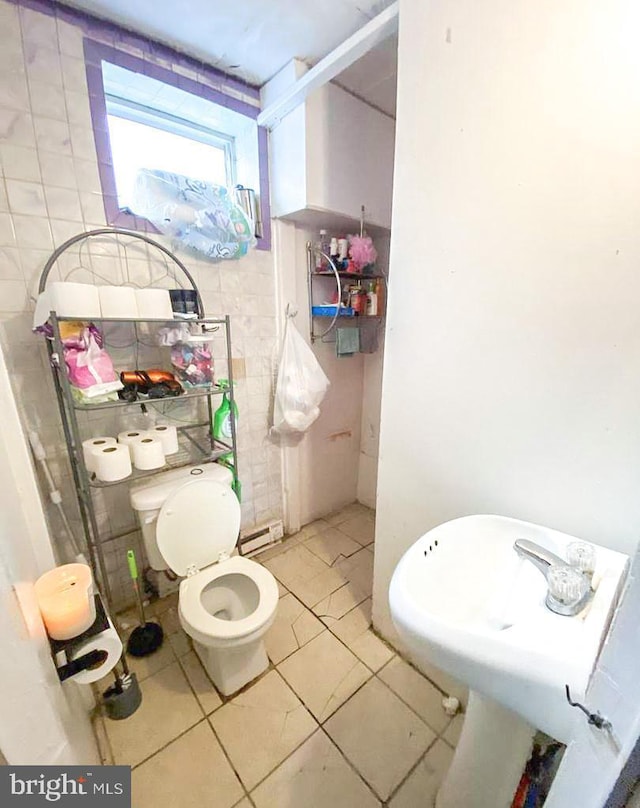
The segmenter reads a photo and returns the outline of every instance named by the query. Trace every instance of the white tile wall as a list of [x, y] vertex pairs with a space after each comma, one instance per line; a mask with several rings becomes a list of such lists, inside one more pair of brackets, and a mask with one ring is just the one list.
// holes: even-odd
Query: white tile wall
[[[83, 57], [83, 36], [80, 28], [38, 12], [0, 0], [0, 338], [6, 351], [15, 392], [25, 425], [39, 430], [64, 496], [65, 506], [78, 530], [78, 517], [45, 350], [39, 338], [31, 334], [31, 316], [40, 273], [52, 249], [80, 231], [105, 225]], [[274, 264], [270, 252], [251, 251], [243, 260], [217, 264], [180, 253], [199, 286], [208, 316], [232, 314], [233, 357], [245, 359], [246, 378], [238, 379], [240, 474], [243, 485], [242, 521], [245, 528], [282, 515], [279, 449], [270, 444], [267, 436], [273, 360], [276, 343]], [[98, 521], [108, 532], [125, 529], [135, 524], [125, 486], [105, 493], [98, 504]], [[130, 601], [131, 591], [126, 572], [126, 549], [137, 538], [133, 535], [105, 545], [118, 607]], [[144, 253], [129, 268], [132, 279], [149, 276], [150, 268]], [[103, 249], [104, 272], [113, 271], [114, 261], [107, 248], [97, 246], [91, 251], [95, 260]], [[69, 254], [59, 263], [62, 276], [78, 264], [77, 254]], [[59, 535], [60, 527], [54, 514], [49, 518], [53, 533]], [[215, 362], [218, 376], [227, 372], [224, 361]], [[219, 357], [224, 349], [220, 340], [216, 352]]]

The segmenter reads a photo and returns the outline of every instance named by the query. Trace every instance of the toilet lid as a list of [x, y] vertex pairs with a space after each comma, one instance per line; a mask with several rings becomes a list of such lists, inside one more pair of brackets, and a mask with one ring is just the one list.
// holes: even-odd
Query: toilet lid
[[179, 488], [167, 498], [159, 513], [156, 528], [157, 543], [161, 554], [168, 565], [178, 575], [185, 576], [190, 567], [195, 567], [198, 571], [218, 561], [222, 553], [231, 554], [236, 544], [240, 527], [241, 514], [239, 502], [233, 490], [228, 486], [211, 479], [198, 479], [187, 483]]

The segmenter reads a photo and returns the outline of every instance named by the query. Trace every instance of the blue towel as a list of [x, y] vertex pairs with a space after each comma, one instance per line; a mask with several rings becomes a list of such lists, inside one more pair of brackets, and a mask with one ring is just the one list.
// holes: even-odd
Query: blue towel
[[360, 351], [360, 338], [359, 329], [354, 327], [348, 327], [346, 328], [337, 328], [336, 333], [336, 353], [337, 357], [350, 356]]

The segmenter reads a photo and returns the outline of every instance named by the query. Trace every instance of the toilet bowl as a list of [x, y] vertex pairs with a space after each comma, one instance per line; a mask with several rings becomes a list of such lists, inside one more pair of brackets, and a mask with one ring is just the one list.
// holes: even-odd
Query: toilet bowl
[[264, 635], [274, 620], [279, 596], [277, 584], [271, 573], [259, 564], [240, 556], [232, 556], [240, 529], [240, 507], [236, 496], [229, 484], [218, 479], [206, 465], [191, 468], [203, 473], [175, 475], [170, 472], [156, 476], [153, 482], [131, 490], [131, 502], [144, 528], [145, 547], [153, 540], [157, 564], [159, 556], [165, 566], [184, 578], [180, 583], [178, 609], [181, 625], [193, 641], [194, 648], [213, 682], [222, 694], [230, 695], [254, 679], [269, 666], [264, 644]]

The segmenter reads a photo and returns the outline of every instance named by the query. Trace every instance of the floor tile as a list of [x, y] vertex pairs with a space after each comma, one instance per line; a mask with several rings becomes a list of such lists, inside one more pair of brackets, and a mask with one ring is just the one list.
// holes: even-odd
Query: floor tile
[[271, 671], [254, 685], [225, 704], [210, 716], [211, 723], [246, 788], [251, 789], [280, 763], [317, 728], [316, 722], [276, 671]]
[[331, 626], [334, 622], [340, 619], [369, 597], [369, 593], [352, 582], [346, 582], [341, 586], [313, 606], [313, 611], [327, 626]]
[[177, 607], [178, 601], [178, 592], [174, 592], [164, 598], [160, 598], [152, 602], [147, 611], [148, 611], [150, 615], [158, 615], [172, 607]]
[[347, 644], [351, 651], [374, 672], [378, 671], [394, 657], [394, 651], [391, 649], [370, 630], [368, 630], [354, 640]]
[[289, 588], [304, 604], [310, 608], [322, 601], [335, 591], [344, 586], [347, 582], [345, 578], [334, 568], [328, 567], [323, 564], [324, 570], [315, 576], [306, 580], [296, 579], [289, 582]]
[[278, 666], [279, 671], [317, 719], [322, 722], [344, 703], [372, 674], [339, 640], [326, 630]]
[[457, 697], [463, 705], [466, 705], [468, 700], [468, 688], [448, 674], [435, 666], [422, 661], [420, 666], [425, 676], [437, 686], [442, 691], [448, 695]]
[[399, 789], [389, 803], [390, 808], [432, 808], [435, 804], [436, 793], [447, 772], [453, 756], [452, 750], [443, 741], [438, 740], [429, 750]]
[[273, 664], [277, 664], [304, 645], [324, 630], [324, 626], [318, 618], [290, 593], [279, 599], [275, 620], [265, 637], [265, 644], [268, 655]]
[[199, 808], [206, 805], [212, 808], [231, 808], [243, 797], [243, 789], [224, 754], [207, 721], [203, 721], [132, 771], [132, 802], [135, 808], [155, 808], [162, 805], [184, 808]]
[[361, 550], [361, 545], [338, 530], [329, 527], [322, 532], [308, 539], [304, 542], [304, 546], [330, 566], [334, 564], [339, 559], [348, 557]]
[[118, 721], [108, 720], [105, 725], [116, 763], [134, 766], [141, 762], [191, 727], [202, 719], [202, 712], [178, 663], [174, 661], [172, 665], [145, 679], [141, 686], [142, 692], [142, 704], [132, 716], [125, 720]]
[[302, 542], [326, 529], [331, 526], [328, 521], [323, 518], [322, 519], [318, 519], [304, 526], [295, 534], [291, 538], [297, 542]]
[[[162, 645], [156, 651], [144, 657], [133, 657], [127, 653], [127, 662], [131, 671], [135, 672], [140, 683], [152, 675], [172, 664], [177, 660], [168, 637], [164, 636]], [[131, 633], [139, 624], [136, 620], [126, 615], [118, 615], [118, 626], [125, 650]], [[97, 683], [102, 692], [113, 684], [113, 675], [110, 673]], [[147, 622], [158, 622], [158, 617], [149, 617]]]
[[250, 794], [257, 808], [284, 808], [288, 806], [320, 808], [378, 808], [380, 803], [344, 759], [341, 753], [320, 729], [309, 739]]
[[249, 799], [245, 797], [245, 798], [235, 805], [234, 808], [253, 808], [253, 805]]
[[463, 726], [464, 720], [464, 713], [458, 713], [451, 721], [445, 732], [442, 735], [443, 739], [453, 748], [457, 746]]
[[374, 677], [329, 719], [324, 726], [331, 738], [381, 798], [385, 801], [435, 739], [435, 734], [386, 686]]
[[326, 623], [334, 634], [347, 644], [358, 637], [370, 628], [372, 623], [372, 602], [370, 597], [362, 602], [338, 620], [332, 619]]
[[340, 531], [364, 546], [369, 544], [374, 541], [375, 535], [375, 519], [372, 512], [368, 513], [361, 513], [351, 517], [338, 525]]
[[192, 649], [192, 644], [188, 636], [183, 629], [180, 622], [178, 614], [178, 606], [177, 603], [164, 611], [159, 615], [159, 619], [165, 633], [165, 642], [169, 643], [175, 654], [179, 657], [189, 653]]
[[281, 598], [285, 596], [288, 592], [288, 591], [276, 578], [277, 587], [278, 585], [279, 598]]
[[345, 579], [356, 586], [361, 590], [366, 592], [369, 597], [372, 593], [374, 562], [373, 555], [363, 548], [357, 553], [349, 557], [336, 562], [334, 569], [338, 570]]
[[196, 695], [197, 699], [205, 714], [209, 714], [222, 705], [222, 700], [204, 669], [195, 651], [191, 651], [180, 658], [180, 663], [189, 682]]
[[412, 667], [399, 657], [396, 657], [378, 673], [379, 678], [383, 681], [406, 703], [438, 734], [442, 733], [450, 723], [451, 717], [446, 714], [442, 706], [443, 694], [430, 682]]
[[328, 569], [326, 564], [302, 545], [297, 545], [285, 552], [267, 560], [264, 564], [271, 572], [279, 580], [291, 591], [293, 582], [305, 582]]
[[346, 521], [351, 518], [364, 514], [368, 514], [374, 517], [374, 512], [360, 503], [355, 502], [346, 506], [330, 516], [324, 517], [327, 522], [332, 525], [338, 525]]

